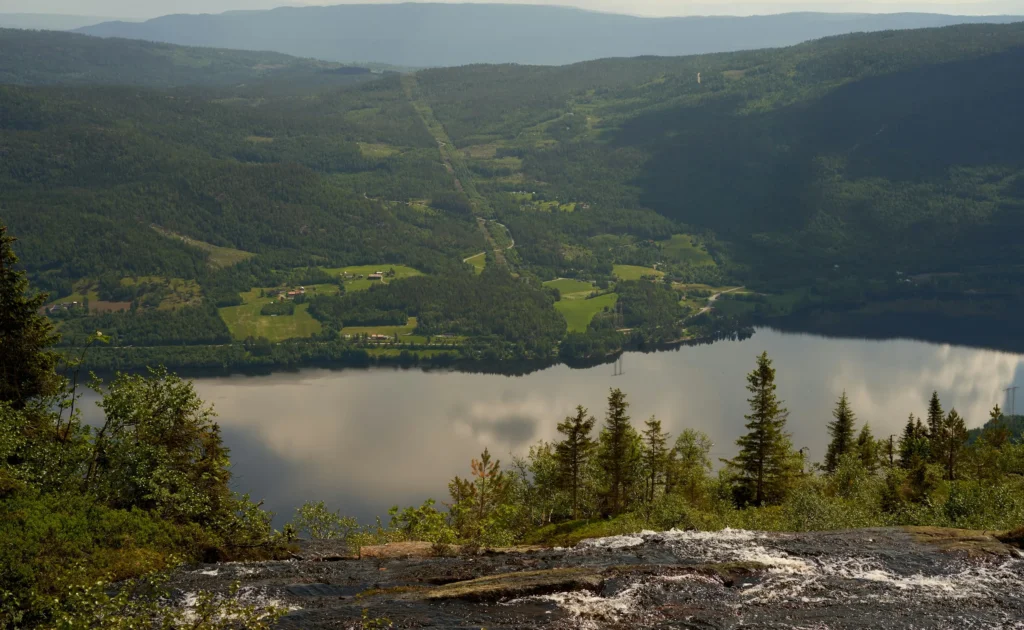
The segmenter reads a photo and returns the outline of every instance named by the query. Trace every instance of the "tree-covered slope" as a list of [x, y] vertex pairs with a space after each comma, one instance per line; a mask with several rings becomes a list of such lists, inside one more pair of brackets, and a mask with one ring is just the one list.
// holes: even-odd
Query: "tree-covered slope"
[[183, 47], [132, 40], [109, 40], [70, 33], [6, 29], [0, 28], [0, 83], [30, 85], [65, 84], [78, 85], [111, 84], [162, 87], [186, 85], [227, 85], [285, 79], [290, 83], [337, 85], [371, 77], [368, 69], [292, 57], [278, 53]]
[[688, 55], [793, 45], [806, 40], [847, 33], [942, 26], [972, 22], [1008, 22], [1015, 18], [906, 14], [885, 15], [805, 13], [747, 17], [643, 18], [562, 7], [491, 4], [400, 3], [278, 8], [268, 11], [234, 11], [216, 15], [169, 15], [141, 23], [111, 22], [83, 28], [80, 32], [107, 37], [123, 37], [188, 45], [275, 51], [335, 61], [372, 61], [410, 67], [458, 66], [475, 63], [563, 64], [601, 58], [646, 55]]
[[497, 155], [515, 155], [521, 162], [521, 181], [515, 186], [565, 201], [648, 208], [691, 225], [711, 229], [737, 243], [752, 275], [780, 277], [825, 272], [839, 265], [870, 273], [953, 271], [969, 265], [1013, 265], [1024, 258], [1017, 234], [1024, 220], [1024, 124], [1018, 110], [1024, 95], [1019, 69], [1024, 67], [1024, 25], [970, 26], [837, 37], [786, 49], [694, 57], [608, 60], [558, 68], [508, 66], [431, 70], [419, 74], [422, 93], [455, 142], [473, 153], [483, 146], [497, 146]]

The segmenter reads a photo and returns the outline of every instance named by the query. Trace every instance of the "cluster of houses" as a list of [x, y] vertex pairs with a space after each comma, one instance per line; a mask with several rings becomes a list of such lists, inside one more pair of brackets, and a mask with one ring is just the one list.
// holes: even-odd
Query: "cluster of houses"
[[305, 287], [300, 287], [297, 289], [288, 289], [272, 290], [267, 292], [267, 297], [276, 298], [280, 300], [293, 300], [300, 296], [304, 296], [306, 293]]

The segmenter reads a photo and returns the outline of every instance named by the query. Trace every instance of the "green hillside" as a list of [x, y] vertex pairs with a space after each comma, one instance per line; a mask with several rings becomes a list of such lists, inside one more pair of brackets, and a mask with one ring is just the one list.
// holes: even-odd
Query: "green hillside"
[[[1024, 24], [971, 26], [837, 37], [783, 49], [678, 58], [609, 59], [564, 67], [484, 66], [431, 70], [348, 85], [320, 81], [326, 67], [319, 62], [46, 33], [0, 32], [22, 55], [21, 82], [59, 82], [55, 85], [0, 85], [0, 217], [20, 239], [19, 251], [35, 285], [50, 291], [69, 339], [102, 326], [123, 332], [123, 344], [159, 345], [161, 330], [176, 331], [166, 345], [199, 345], [228, 338], [340, 340], [342, 329], [400, 326], [417, 317], [419, 330], [393, 342], [422, 357], [454, 344], [467, 359], [606, 355], [628, 345], [707, 337], [778, 317], [837, 308], [871, 319], [888, 312], [952, 318], [965, 324], [1008, 317], [1023, 305], [1020, 229], [1024, 224], [1024, 123], [1017, 110], [1024, 97]], [[617, 295], [622, 314], [573, 301], [561, 288], [572, 285]], [[102, 73], [77, 75], [76, 45], [102, 52]], [[306, 287], [326, 287], [308, 309], [275, 304], [271, 295], [298, 295]], [[187, 308], [171, 309], [166, 287], [182, 281], [199, 286]], [[110, 81], [136, 82], [153, 55], [174, 60], [144, 85], [102, 85]], [[710, 287], [750, 289], [714, 306]], [[369, 278], [394, 268], [418, 270], [423, 278]], [[377, 356], [400, 353], [363, 337]], [[158, 278], [126, 290], [121, 277]], [[46, 48], [54, 36], [71, 37], [69, 48]], [[94, 295], [88, 305], [74, 305], [77, 296]], [[247, 71], [259, 77], [235, 84]]]
[[[786, 49], [682, 58], [646, 58], [598, 61], [560, 68], [490, 66], [424, 71], [419, 75], [423, 95], [458, 146], [490, 146], [494, 157], [515, 156], [522, 166], [502, 173], [512, 187], [549, 198], [622, 208], [648, 208], [736, 243], [738, 255], [758, 275], [777, 282], [799, 275], [801, 282], [836, 265], [862, 275], [960, 270], [966, 265], [1006, 265], [1023, 259], [1018, 234], [1024, 210], [1024, 122], [1017, 111], [1024, 94], [1018, 71], [1024, 63], [1024, 24], [1005, 26], [961, 26], [941, 29], [836, 37]], [[496, 160], [478, 160], [497, 171]]]

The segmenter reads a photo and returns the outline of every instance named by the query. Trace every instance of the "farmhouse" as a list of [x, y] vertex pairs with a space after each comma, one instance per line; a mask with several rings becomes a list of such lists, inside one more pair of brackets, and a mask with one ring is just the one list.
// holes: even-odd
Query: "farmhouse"
[[384, 273], [382, 272], [375, 272], [377, 273], [370, 274], [368, 277], [369, 280], [374, 281], [383, 281], [384, 277]]

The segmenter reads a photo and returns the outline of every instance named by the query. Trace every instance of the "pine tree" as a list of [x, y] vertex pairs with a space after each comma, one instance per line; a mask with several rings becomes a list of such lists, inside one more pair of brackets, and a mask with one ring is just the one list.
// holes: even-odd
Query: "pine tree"
[[914, 415], [910, 414], [902, 434], [899, 441], [899, 452], [900, 466], [905, 469], [909, 470], [914, 466], [916, 458], [922, 458], [926, 451], [927, 438], [922, 424], [920, 419], [915, 419]]
[[647, 478], [647, 500], [653, 502], [655, 498], [657, 485], [665, 485], [668, 457], [667, 442], [669, 438], [669, 434], [662, 431], [662, 422], [653, 416], [644, 424], [647, 428], [643, 433], [644, 446], [643, 451], [643, 458], [645, 471]]
[[15, 239], [7, 234], [7, 228], [0, 223], [0, 402], [8, 402], [16, 409], [23, 408], [28, 401], [34, 398], [57, 394], [60, 382], [55, 372], [58, 355], [49, 349], [56, 344], [58, 337], [51, 323], [39, 313], [48, 298], [44, 293], [29, 297], [29, 288], [25, 273], [17, 268], [18, 259], [12, 248]]
[[990, 418], [983, 430], [981, 436], [981, 440], [987, 445], [994, 449], [999, 450], [1011, 439], [1011, 433], [1005, 422], [1002, 410], [998, 404], [990, 412]]
[[449, 485], [450, 494], [453, 500], [452, 507], [455, 513], [456, 525], [465, 535], [477, 541], [481, 536], [487, 519], [502, 503], [506, 499], [510, 486], [510, 480], [501, 469], [499, 460], [492, 460], [489, 450], [485, 448], [479, 460], [475, 459], [471, 460], [471, 479], [465, 480], [457, 476]]
[[578, 498], [584, 472], [592, 456], [596, 443], [590, 436], [597, 419], [588, 415], [588, 410], [582, 406], [578, 406], [576, 416], [568, 416], [556, 429], [566, 437], [555, 445], [555, 455], [563, 488], [570, 492], [574, 520], [579, 518]]
[[635, 481], [635, 472], [639, 457], [639, 436], [630, 423], [630, 418], [626, 413], [628, 406], [623, 393], [617, 388], [610, 392], [604, 428], [601, 432], [598, 459], [605, 477], [606, 501], [611, 514], [618, 515], [625, 509], [628, 495]]
[[825, 459], [825, 470], [830, 473], [834, 472], [838, 465], [842, 455], [852, 451], [854, 447], [854, 429], [855, 415], [851, 409], [845, 390], [838, 401], [832, 413], [834, 420], [829, 423], [828, 430], [831, 437], [831, 441], [828, 446]]
[[933, 449], [934, 454], [945, 470], [947, 480], [952, 481], [956, 480], [956, 471], [963, 449], [968, 437], [968, 433], [964, 419], [957, 413], [955, 409], [951, 409], [939, 429], [938, 435], [932, 440], [935, 445]]
[[933, 460], [937, 455], [939, 443], [942, 439], [941, 435], [943, 424], [945, 420], [945, 415], [937, 393], [933, 391], [932, 397], [929, 402], [927, 420], [927, 432], [926, 436], [930, 443], [930, 456]]
[[873, 474], [877, 471], [879, 463], [879, 446], [872, 433], [869, 424], [865, 424], [862, 428], [858, 436], [856, 444], [856, 449], [861, 461], [865, 468], [869, 473]]
[[757, 368], [747, 376], [751, 413], [746, 416], [748, 433], [737, 440], [740, 452], [737, 457], [726, 462], [737, 475], [735, 491], [739, 502], [757, 505], [780, 502], [784, 497], [790, 481], [795, 474], [790, 436], [784, 431], [788, 413], [776, 396], [775, 371], [766, 352], [757, 358]]

